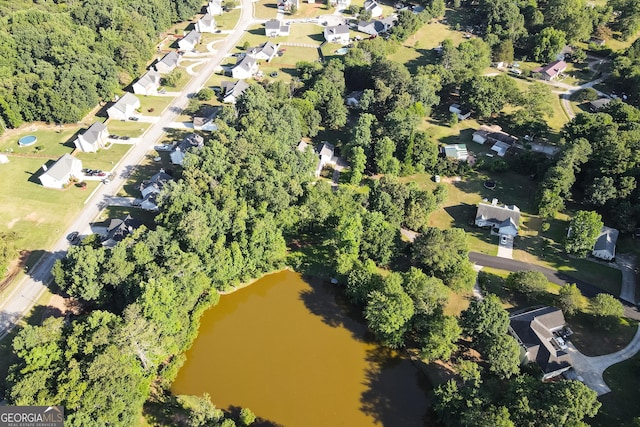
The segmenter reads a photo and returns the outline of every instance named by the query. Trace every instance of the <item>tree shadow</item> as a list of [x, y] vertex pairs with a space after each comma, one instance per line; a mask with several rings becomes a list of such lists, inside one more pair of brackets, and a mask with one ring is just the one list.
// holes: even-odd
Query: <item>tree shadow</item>
[[434, 65], [438, 63], [439, 55], [436, 50], [432, 49], [418, 48], [413, 48], [418, 55], [416, 58], [408, 60], [404, 64], [409, 71], [414, 75], [417, 71], [418, 67], [428, 65]]
[[[283, 427], [285, 426], [274, 421], [263, 418], [256, 415], [256, 420], [250, 426], [257, 427]], [[232, 405], [227, 408], [224, 412], [231, 418], [235, 420], [239, 420], [240, 412], [242, 408], [238, 406], [234, 406]]]
[[252, 28], [254, 29], [247, 30], [247, 33], [254, 35], [265, 35], [265, 32], [263, 28]]
[[367, 351], [367, 359], [369, 366], [366, 372], [365, 384], [368, 388], [361, 396], [361, 411], [374, 419], [376, 423], [386, 426], [397, 426], [401, 427], [416, 426], [424, 426], [429, 404], [426, 394], [431, 388], [426, 377], [415, 367], [410, 359], [386, 348], [378, 347]]

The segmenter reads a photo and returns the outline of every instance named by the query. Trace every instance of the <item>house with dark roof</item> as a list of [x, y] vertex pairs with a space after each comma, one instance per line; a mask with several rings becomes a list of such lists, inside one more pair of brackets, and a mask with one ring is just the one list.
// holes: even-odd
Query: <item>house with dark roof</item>
[[612, 261], [615, 257], [616, 244], [619, 233], [618, 229], [603, 226], [593, 248], [592, 253], [593, 256], [607, 261]]
[[592, 101], [589, 102], [589, 110], [592, 112], [597, 112], [607, 106], [612, 100], [608, 98], [599, 98], [599, 99]]
[[159, 172], [154, 175], [148, 180], [143, 181], [140, 185], [140, 191], [143, 199], [149, 194], [155, 193], [159, 193], [165, 185], [167, 183], [173, 180], [172, 176], [168, 174], [162, 168]]
[[272, 19], [265, 22], [265, 35], [268, 37], [289, 36], [290, 32], [290, 25], [282, 21], [274, 19]]
[[136, 110], [140, 108], [140, 102], [138, 98], [132, 94], [127, 91], [123, 96], [118, 99], [112, 106], [107, 109], [107, 113], [110, 118], [116, 120], [121, 120], [125, 121], [130, 117], [135, 115]]
[[394, 26], [397, 20], [397, 16], [395, 14], [378, 20], [364, 21], [359, 21], [357, 26], [357, 30], [364, 33], [374, 36], [387, 32]]
[[157, 204], [157, 199], [158, 193], [150, 193], [144, 198], [140, 204], [140, 208], [144, 210], [149, 211], [155, 212], [159, 210], [159, 208]]
[[345, 45], [349, 44], [350, 32], [349, 26], [345, 24], [341, 24], [334, 26], [329, 26], [325, 27], [324, 32], [324, 37], [327, 42], [332, 43], [339, 43]]
[[257, 47], [250, 48], [246, 54], [258, 60], [265, 60], [269, 62], [277, 55], [278, 51], [278, 45], [268, 41]]
[[40, 182], [44, 187], [61, 189], [65, 187], [69, 182], [73, 178], [81, 180], [83, 176], [82, 171], [82, 162], [69, 154], [64, 154], [49, 168], [43, 165], [44, 172], [39, 177]]
[[557, 376], [571, 368], [571, 360], [565, 338], [572, 333], [565, 325], [565, 320], [561, 310], [553, 307], [542, 307], [510, 316], [509, 332], [520, 344], [522, 351], [521, 355], [523, 363], [536, 363], [543, 373], [542, 380], [546, 380]]
[[160, 87], [160, 83], [161, 75], [155, 71], [150, 70], [137, 80], [132, 86], [133, 91], [135, 94], [146, 95], [156, 95], [159, 87]]
[[369, 12], [371, 13], [371, 17], [376, 18], [382, 15], [383, 10], [375, 0], [365, 0], [364, 4], [363, 8], [364, 6], [365, 11]]
[[566, 70], [567, 66], [566, 62], [562, 60], [556, 60], [544, 66], [539, 67], [532, 70], [533, 73], [538, 74], [541, 79], [545, 80], [550, 81], [558, 77], [562, 73]]
[[136, 229], [142, 225], [141, 221], [133, 218], [129, 215], [121, 219], [111, 219], [107, 228], [107, 234], [103, 241], [103, 246], [114, 246], [118, 242], [122, 241]]
[[215, 33], [217, 29], [216, 23], [214, 18], [210, 13], [206, 13], [196, 22], [195, 26], [195, 30], [201, 33]]
[[477, 213], [475, 219], [475, 225], [482, 227], [490, 227], [493, 233], [503, 236], [508, 236], [512, 238], [518, 234], [520, 218], [520, 209], [515, 205], [499, 205], [497, 199], [493, 199], [491, 204], [481, 202], [478, 204]]
[[178, 65], [180, 56], [177, 52], [173, 51], [163, 56], [158, 62], [154, 65], [155, 71], [161, 74], [165, 74], [169, 73], [175, 69]]
[[222, 93], [224, 103], [231, 103], [235, 104], [237, 100], [244, 92], [250, 85], [243, 80], [234, 81], [223, 81], [221, 84]]
[[180, 50], [185, 51], [190, 51], [194, 50], [196, 46], [200, 43], [201, 39], [201, 34], [196, 30], [191, 31], [185, 36], [178, 41], [178, 45]]
[[196, 150], [202, 148], [204, 145], [204, 140], [202, 136], [193, 133], [186, 136], [182, 142], [174, 147], [174, 150], [170, 153], [170, 157], [172, 164], [182, 165], [187, 152], [191, 150]]
[[79, 135], [74, 141], [76, 148], [84, 152], [95, 152], [104, 147], [108, 139], [108, 129], [103, 123], [97, 122], [89, 127], [84, 133]]
[[238, 79], [245, 79], [253, 77], [257, 73], [258, 69], [258, 65], [256, 59], [250, 56], [246, 55], [241, 58], [231, 70], [231, 77]]
[[471, 113], [471, 110], [456, 103], [449, 105], [449, 112], [456, 114], [459, 120], [464, 120], [470, 117]]

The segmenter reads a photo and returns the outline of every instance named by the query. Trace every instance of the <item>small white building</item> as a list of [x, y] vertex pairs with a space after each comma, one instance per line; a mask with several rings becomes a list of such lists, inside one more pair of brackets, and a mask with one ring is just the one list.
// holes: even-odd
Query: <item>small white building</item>
[[470, 109], [462, 107], [461, 105], [457, 104], [452, 104], [449, 108], [449, 112], [456, 114], [459, 120], [464, 120], [470, 117], [471, 113]]
[[82, 171], [82, 162], [69, 154], [64, 154], [49, 168], [43, 165], [44, 172], [38, 177], [43, 187], [61, 189], [67, 185], [72, 178], [81, 180], [83, 176]]
[[228, 103], [235, 104], [237, 100], [244, 92], [250, 85], [243, 80], [239, 80], [235, 82], [231, 81], [223, 81], [221, 84], [222, 93], [224, 103]]
[[467, 149], [466, 144], [451, 144], [449, 145], [445, 145], [443, 148], [446, 157], [452, 159], [462, 161], [467, 161], [468, 157], [468, 153]]
[[116, 101], [112, 106], [107, 109], [107, 113], [110, 118], [116, 120], [126, 120], [135, 114], [136, 110], [140, 108], [140, 102], [138, 98], [132, 94], [127, 91], [123, 96]]
[[492, 145], [491, 150], [496, 152], [499, 157], [504, 156], [509, 149], [517, 142], [518, 139], [502, 131], [499, 126], [482, 126], [479, 130], [473, 133], [472, 140], [477, 143], [482, 144], [488, 143]]
[[104, 147], [108, 139], [108, 128], [102, 123], [96, 122], [87, 129], [84, 133], [79, 135], [74, 141], [76, 148], [84, 152], [95, 152]]
[[366, 0], [364, 3], [364, 9], [369, 12], [371, 13], [371, 18], [376, 18], [382, 15], [383, 11], [381, 7], [379, 5], [375, 0]]
[[144, 95], [156, 95], [159, 87], [160, 87], [160, 81], [161, 77], [160, 74], [152, 70], [146, 73], [133, 84], [132, 88], [135, 94]]
[[221, 15], [223, 11], [222, 4], [222, 0], [210, 0], [207, 6], [207, 13], [213, 16]]
[[241, 58], [231, 70], [231, 74], [233, 78], [240, 79], [245, 79], [253, 77], [257, 73], [258, 69], [258, 65], [256, 60], [250, 56], [246, 55], [242, 58]]
[[290, 25], [282, 21], [274, 19], [265, 22], [265, 36], [270, 37], [289, 36], [290, 32]]
[[185, 52], [189, 51], [193, 51], [200, 42], [201, 40], [201, 35], [198, 31], [192, 30], [188, 34], [178, 41], [178, 45], [180, 50]]
[[250, 48], [247, 52], [247, 55], [252, 57], [258, 60], [264, 60], [269, 62], [277, 55], [278, 51], [278, 45], [268, 41], [257, 47]]
[[619, 233], [618, 229], [603, 226], [592, 251], [592, 255], [597, 258], [609, 261], [612, 261], [615, 257], [616, 244]]
[[348, 25], [344, 24], [342, 24], [335, 26], [329, 26], [325, 27], [324, 32], [324, 37], [327, 42], [332, 43], [339, 43], [345, 45], [349, 44], [350, 34], [350, 30]]
[[335, 7], [340, 10], [341, 9], [345, 9], [349, 7], [351, 3], [351, 0], [330, 0], [331, 5]]
[[9, 160], [7, 156], [3, 154], [0, 154], [0, 164], [4, 164], [9, 163]]
[[217, 29], [215, 20], [211, 14], [207, 13], [198, 20], [195, 25], [195, 30], [200, 33], [215, 33]]
[[164, 74], [170, 73], [172, 71], [179, 65], [179, 61], [180, 57], [178, 53], [173, 51], [168, 53], [161, 59], [154, 66], [157, 73]]
[[324, 166], [329, 165], [335, 165], [334, 149], [335, 150], [334, 146], [326, 141], [324, 141], [319, 147], [318, 145], [317, 152], [319, 157], [319, 161], [316, 169], [315, 176], [319, 177]]

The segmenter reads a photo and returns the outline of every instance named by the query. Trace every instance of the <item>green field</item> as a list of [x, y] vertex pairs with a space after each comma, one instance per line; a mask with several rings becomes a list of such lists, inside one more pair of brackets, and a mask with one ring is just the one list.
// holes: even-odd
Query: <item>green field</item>
[[[152, 116], [160, 116], [170, 103], [173, 102], [174, 98], [169, 96], [138, 96], [141, 105], [139, 110], [143, 115]], [[187, 74], [186, 71], [182, 73]]]
[[636, 354], [633, 358], [618, 364], [612, 366], [605, 371], [603, 376], [606, 383], [612, 390], [610, 393], [604, 395], [599, 398], [603, 405], [595, 418], [589, 422], [591, 426], [602, 427], [630, 425], [633, 418], [640, 417], [640, 407], [633, 396], [640, 388], [640, 354]]
[[114, 167], [130, 149], [133, 145], [125, 144], [112, 144], [106, 149], [102, 149], [95, 153], [86, 153], [80, 152], [76, 153], [76, 157], [81, 160], [85, 168], [93, 169], [97, 169], [105, 171], [111, 171]]
[[241, 9], [234, 9], [228, 12], [223, 12], [222, 15], [215, 16], [215, 20], [218, 27], [225, 31], [233, 29], [237, 23], [240, 17], [241, 13]]
[[129, 121], [109, 120], [106, 125], [110, 134], [114, 134], [120, 136], [127, 136], [131, 138], [139, 137], [150, 127], [151, 123]]
[[273, 0], [261, 0], [253, 3], [254, 7], [254, 17], [258, 19], [275, 19], [278, 11], [277, 6], [277, 1]]
[[[64, 154], [71, 153], [75, 147], [73, 141], [78, 133], [82, 132], [87, 129], [76, 125], [65, 125], [61, 128], [54, 126], [39, 125], [41, 126], [33, 126], [23, 130], [17, 131], [11, 131], [0, 138], [0, 152], [4, 152], [29, 155], [35, 154], [49, 158], [56, 159]], [[17, 142], [22, 136], [33, 135], [37, 137], [37, 142], [33, 145], [26, 147], [20, 147]]]

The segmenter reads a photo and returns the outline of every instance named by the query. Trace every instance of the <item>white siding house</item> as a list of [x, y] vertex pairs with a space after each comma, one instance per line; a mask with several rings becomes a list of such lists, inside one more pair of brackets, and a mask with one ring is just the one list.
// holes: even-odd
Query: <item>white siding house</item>
[[160, 81], [161, 77], [160, 74], [152, 70], [146, 73], [141, 77], [133, 84], [132, 88], [135, 94], [146, 95], [153, 95], [157, 94], [158, 89], [160, 86]]
[[592, 255], [597, 258], [609, 261], [613, 260], [615, 257], [616, 244], [619, 233], [619, 230], [604, 226], [603, 226], [592, 251]]
[[198, 20], [195, 25], [195, 29], [200, 33], [214, 33], [217, 29], [215, 20], [211, 14], [207, 13]]
[[108, 131], [106, 126], [100, 122], [96, 122], [83, 133], [78, 136], [74, 142], [76, 148], [84, 152], [95, 152], [104, 147], [108, 138]]
[[339, 43], [345, 45], [349, 43], [350, 33], [349, 26], [345, 24], [341, 24], [336, 26], [329, 26], [325, 27], [324, 32], [324, 37], [327, 42], [334, 43]]
[[49, 168], [43, 167], [44, 173], [40, 175], [39, 180], [44, 187], [51, 188], [61, 189], [68, 184], [71, 178], [74, 178], [79, 180], [83, 177], [82, 170], [82, 162], [69, 154], [64, 154]]
[[180, 57], [178, 53], [173, 51], [168, 53], [160, 60], [155, 64], [155, 71], [161, 74], [166, 74], [172, 71], [178, 66]]
[[107, 110], [109, 118], [116, 120], [126, 120], [130, 117], [134, 115], [136, 110], [140, 108], [140, 102], [138, 98], [131, 93], [127, 92], [120, 98], [110, 107]]
[[194, 30], [189, 32], [188, 34], [178, 41], [178, 45], [180, 50], [185, 51], [190, 51], [194, 50], [196, 46], [200, 43], [201, 39], [201, 34], [197, 31]]

